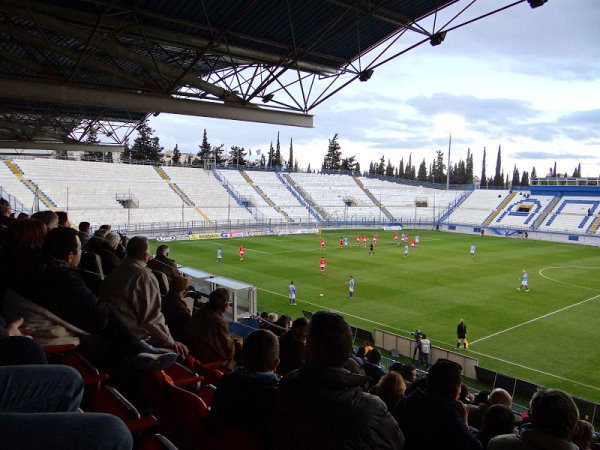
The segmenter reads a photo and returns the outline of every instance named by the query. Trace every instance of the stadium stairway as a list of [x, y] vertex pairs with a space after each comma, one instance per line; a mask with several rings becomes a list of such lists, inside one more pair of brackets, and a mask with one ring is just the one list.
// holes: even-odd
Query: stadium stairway
[[188, 196], [174, 183], [172, 182], [170, 178], [159, 166], [155, 166], [155, 170], [164, 181], [168, 183], [171, 188], [188, 206], [192, 208], [199, 214], [211, 225], [214, 224], [212, 220], [190, 200]]
[[[284, 177], [288, 182], [300, 195], [310, 207], [314, 211], [316, 211], [322, 220], [329, 222], [333, 220], [333, 217], [317, 204], [307, 192], [299, 185], [295, 183], [289, 174], [284, 174]], [[319, 218], [316, 219], [319, 220]]]
[[221, 184], [229, 194], [236, 202], [240, 206], [244, 207], [249, 213], [254, 215], [251, 205], [247, 202], [242, 200], [241, 196], [228, 184], [224, 178], [217, 169], [213, 166], [212, 171], [215, 177]]
[[466, 200], [474, 191], [475, 190], [471, 189], [462, 194], [460, 198], [455, 201], [440, 217], [439, 222], [442, 223], [451, 215], [454, 210], [463, 204]]
[[[560, 196], [555, 196], [545, 209], [540, 215], [534, 222], [531, 227], [531, 230], [537, 230], [539, 227], [557, 205], [561, 198]], [[549, 221], [548, 225], [550, 225], [554, 217]], [[557, 213], [561, 212], [559, 210]]]
[[600, 216], [597, 216], [588, 229], [587, 232], [588, 235], [591, 235], [596, 233], [596, 231], [600, 225]]
[[22, 171], [16, 164], [11, 161], [5, 161], [5, 163], [9, 168], [22, 183], [38, 198], [42, 201], [47, 208], [51, 210], [56, 210], [57, 206], [41, 189], [30, 180], [26, 179]]
[[13, 212], [19, 213], [24, 212], [28, 214], [32, 214], [31, 208], [28, 208], [20, 201], [14, 196], [8, 192], [0, 185], [0, 197], [6, 199], [12, 207]]
[[490, 215], [485, 221], [484, 224], [485, 226], [489, 226], [490, 224], [499, 213], [509, 204], [511, 200], [515, 197], [516, 193], [517, 192], [513, 191], [506, 197], [496, 209]]
[[306, 201], [296, 190], [289, 181], [289, 177], [285, 177], [278, 171], [276, 171], [276, 176], [291, 194], [299, 201], [301, 205], [305, 207], [309, 212], [317, 221], [321, 219], [315, 211]]
[[370, 191], [369, 189], [365, 187], [361, 181], [355, 176], [351, 176], [356, 183], [365, 193], [369, 198], [384, 214], [389, 220], [394, 221], [396, 220], [392, 215], [387, 208], [380, 203]]
[[286, 219], [287, 222], [291, 222], [293, 221], [279, 206], [275, 205], [271, 199], [259, 188], [243, 170], [239, 171], [242, 176], [250, 185], [267, 203], [267, 204], [273, 208]]

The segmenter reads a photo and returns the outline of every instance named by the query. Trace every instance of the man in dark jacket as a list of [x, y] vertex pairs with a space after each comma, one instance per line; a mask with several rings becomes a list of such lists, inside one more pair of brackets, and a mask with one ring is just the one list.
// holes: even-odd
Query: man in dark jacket
[[300, 367], [305, 355], [305, 346], [309, 320], [304, 317], [300, 317], [293, 321], [291, 329], [279, 337], [279, 354], [280, 364], [278, 369], [278, 373], [284, 374]]
[[285, 376], [280, 382], [278, 406], [271, 430], [275, 440], [274, 448], [299, 449], [403, 449], [404, 438], [396, 422], [380, 398], [362, 391], [361, 387], [369, 378], [354, 374], [342, 368], [350, 355], [352, 347], [352, 337], [350, 327], [341, 315], [327, 311], [319, 311], [311, 317], [307, 340], [305, 365]]
[[156, 253], [156, 257], [147, 262], [147, 267], [154, 271], [155, 270], [164, 273], [167, 277], [169, 283], [176, 277], [181, 275], [177, 267], [175, 260], [169, 258], [169, 247], [166, 245], [161, 245], [157, 247]]
[[33, 301], [67, 322], [90, 334], [90, 336], [83, 336], [79, 350], [95, 363], [120, 363], [120, 358], [127, 355], [133, 355], [132, 363], [135, 367], [161, 369], [169, 367], [178, 357], [170, 351], [155, 348], [138, 339], [117, 312], [105, 303], [98, 301], [97, 297], [86, 285], [77, 268], [81, 255], [81, 245], [76, 231], [70, 228], [60, 227], [50, 231], [46, 237], [43, 249], [50, 261], [42, 268], [42, 272], [27, 296]]
[[274, 372], [278, 364], [279, 345], [277, 337], [269, 330], [254, 330], [244, 341], [242, 352], [242, 360], [243, 366], [238, 366], [231, 372], [223, 376], [220, 380], [211, 405], [211, 417], [215, 422], [243, 428], [261, 440], [268, 438], [268, 425], [274, 413], [278, 383], [278, 378]]
[[393, 413], [406, 437], [406, 450], [436, 449], [455, 450], [481, 450], [481, 444], [470, 432], [467, 425], [467, 408], [457, 400], [460, 390], [462, 368], [459, 364], [445, 359], [438, 359], [427, 374], [425, 392], [418, 387], [409, 395], [400, 399], [394, 409]]

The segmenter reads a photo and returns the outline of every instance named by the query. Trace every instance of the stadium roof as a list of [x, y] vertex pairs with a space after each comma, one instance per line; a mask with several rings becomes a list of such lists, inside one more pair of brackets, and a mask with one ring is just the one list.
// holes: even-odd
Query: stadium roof
[[[423, 43], [441, 44], [447, 31], [458, 28], [456, 18], [477, 0], [466, 1], [462, 11], [446, 22], [438, 21], [438, 14], [463, 0], [186, 0], [172, 1], [150, 0], [3, 0], [0, 4], [0, 147], [10, 147], [13, 141], [82, 143], [92, 127], [105, 139], [121, 145], [142, 119], [160, 112], [312, 127], [312, 109], [355, 80], [367, 81], [376, 67]], [[407, 33], [418, 35], [417, 43], [399, 52], [392, 46]], [[491, 13], [526, 1], [518, 0]], [[528, 0], [530, 4], [546, 0]]]

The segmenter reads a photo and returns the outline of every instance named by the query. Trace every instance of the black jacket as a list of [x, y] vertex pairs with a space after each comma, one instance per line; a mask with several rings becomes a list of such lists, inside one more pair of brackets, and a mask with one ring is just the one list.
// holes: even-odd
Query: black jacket
[[457, 400], [431, 395], [418, 388], [408, 396], [402, 397], [395, 406], [393, 413], [406, 437], [406, 443], [405, 450], [481, 450], [481, 444], [470, 432], [467, 426], [463, 421]]
[[342, 368], [335, 368], [309, 363], [283, 377], [280, 382], [277, 412], [271, 429], [276, 441], [275, 448], [316, 450], [323, 449], [403, 449], [404, 438], [396, 422], [379, 397], [364, 392], [361, 387], [368, 381], [367, 377], [353, 374]]

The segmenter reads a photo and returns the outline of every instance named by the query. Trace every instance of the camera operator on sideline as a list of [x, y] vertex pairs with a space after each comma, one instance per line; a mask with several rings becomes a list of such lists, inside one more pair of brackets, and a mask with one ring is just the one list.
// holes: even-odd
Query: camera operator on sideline
[[417, 368], [420, 368], [422, 362], [423, 364], [424, 362], [426, 370], [429, 367], [430, 361], [431, 341], [428, 339], [426, 334], [421, 332], [419, 336], [418, 342], [419, 356], [417, 363]]

